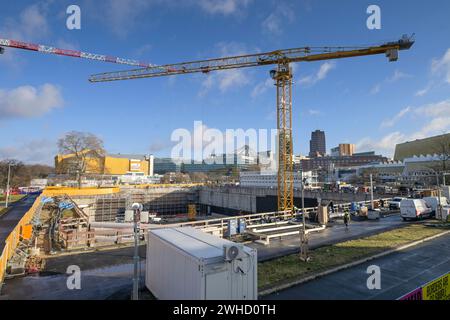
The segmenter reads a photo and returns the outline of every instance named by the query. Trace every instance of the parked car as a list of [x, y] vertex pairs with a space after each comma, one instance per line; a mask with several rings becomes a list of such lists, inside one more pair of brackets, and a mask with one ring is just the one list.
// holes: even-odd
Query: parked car
[[394, 198], [388, 201], [388, 206], [390, 210], [397, 210], [401, 208], [401, 201], [406, 198], [400, 197], [394, 197]]
[[400, 214], [404, 221], [411, 219], [422, 219], [426, 217], [431, 218], [433, 215], [433, 211], [430, 205], [427, 204], [425, 200], [421, 199], [402, 199], [400, 205]]
[[[439, 203], [439, 197], [424, 197], [423, 200], [432, 208], [434, 215], [437, 212]], [[442, 207], [450, 205], [450, 204], [447, 198], [441, 196], [440, 199], [440, 204]]]

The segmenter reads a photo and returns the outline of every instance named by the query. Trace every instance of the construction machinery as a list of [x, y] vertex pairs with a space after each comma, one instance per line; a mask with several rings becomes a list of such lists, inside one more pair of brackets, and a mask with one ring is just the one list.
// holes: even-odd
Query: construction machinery
[[0, 39], [0, 47], [9, 47], [59, 55], [137, 66], [142, 68], [92, 75], [88, 80], [92, 82], [100, 82], [158, 77], [197, 73], [204, 73], [241, 68], [276, 65], [275, 69], [270, 71], [270, 75], [274, 79], [277, 90], [277, 118], [278, 140], [278, 212], [293, 214], [293, 186], [294, 182], [293, 167], [292, 107], [292, 94], [293, 74], [290, 64], [297, 62], [310, 62], [372, 55], [385, 54], [390, 62], [398, 60], [398, 50], [408, 50], [414, 43], [413, 36], [404, 35], [400, 40], [385, 43], [380, 45], [353, 47], [305, 47], [254, 54], [226, 57], [212, 59], [161, 65], [146, 64], [138, 61], [82, 52], [26, 43], [18, 41]]
[[293, 165], [292, 109], [292, 94], [293, 74], [290, 64], [297, 62], [308, 62], [382, 54], [385, 54], [390, 62], [398, 60], [398, 51], [410, 49], [414, 42], [413, 38], [405, 35], [400, 40], [379, 45], [363, 47], [305, 47], [292, 49], [280, 50], [264, 53], [236, 56], [163, 65], [156, 67], [151, 67], [92, 75], [89, 79], [92, 82], [100, 82], [146, 78], [158, 77], [194, 73], [206, 73], [223, 70], [272, 65], [277, 65], [276, 69], [270, 71], [270, 76], [274, 79], [277, 90], [277, 119], [278, 141], [278, 212], [292, 213], [293, 207], [293, 186], [294, 182]]

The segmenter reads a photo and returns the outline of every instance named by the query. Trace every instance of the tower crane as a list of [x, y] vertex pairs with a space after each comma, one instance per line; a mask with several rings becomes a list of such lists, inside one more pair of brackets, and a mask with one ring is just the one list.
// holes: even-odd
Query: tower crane
[[0, 38], [0, 54], [4, 54], [4, 47], [33, 51], [49, 54], [80, 58], [99, 61], [106, 62], [114, 63], [146, 68], [149, 67], [158, 68], [155, 65], [142, 62], [135, 60], [116, 57], [105, 55], [74, 50], [62, 49], [51, 46], [24, 42], [15, 40], [5, 39]]
[[276, 65], [275, 69], [270, 71], [270, 76], [274, 79], [277, 90], [277, 114], [278, 148], [278, 211], [286, 213], [292, 212], [294, 206], [293, 199], [294, 180], [293, 165], [292, 109], [292, 94], [293, 74], [290, 64], [298, 62], [310, 62], [372, 55], [385, 54], [390, 62], [398, 60], [398, 51], [410, 49], [415, 42], [413, 38], [405, 35], [400, 40], [372, 46], [346, 47], [304, 47], [254, 54], [216, 58], [212, 59], [161, 65], [154, 65], [133, 60], [72, 50], [61, 49], [53, 47], [0, 38], [0, 54], [4, 53], [4, 47], [35, 51], [51, 54], [88, 59], [140, 67], [136, 69], [96, 74], [89, 77], [89, 82], [102, 82], [168, 76], [195, 73], [207, 73], [216, 71], [252, 67]]
[[290, 64], [297, 62], [308, 62], [364, 56], [381, 54], [385, 54], [390, 62], [398, 60], [398, 51], [410, 49], [414, 43], [413, 37], [404, 35], [400, 40], [386, 43], [380, 45], [363, 47], [305, 47], [254, 54], [235, 56], [162, 65], [157, 67], [152, 67], [97, 74], [91, 76], [88, 81], [95, 82], [102, 82], [168, 76], [195, 73], [208, 73], [214, 71], [226, 70], [240, 68], [276, 65], [276, 68], [270, 71], [270, 76], [274, 79], [277, 92], [277, 108], [278, 152], [278, 212], [292, 213], [294, 205], [293, 139], [292, 134], [292, 94], [293, 74]]

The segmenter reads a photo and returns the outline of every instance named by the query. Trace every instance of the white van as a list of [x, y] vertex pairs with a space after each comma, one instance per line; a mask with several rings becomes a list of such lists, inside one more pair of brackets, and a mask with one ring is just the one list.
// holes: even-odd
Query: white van
[[[424, 197], [423, 199], [432, 209], [434, 213], [437, 213], [437, 209], [439, 204], [439, 197]], [[445, 197], [440, 196], [440, 204], [442, 207], [450, 205], [449, 204], [448, 199]]]
[[400, 204], [400, 214], [404, 221], [411, 219], [421, 219], [425, 217], [432, 217], [433, 211], [431, 207], [422, 199], [403, 199]]

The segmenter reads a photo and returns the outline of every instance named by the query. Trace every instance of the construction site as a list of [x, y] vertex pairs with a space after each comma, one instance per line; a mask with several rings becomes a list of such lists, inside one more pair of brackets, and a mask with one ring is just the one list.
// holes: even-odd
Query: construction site
[[[383, 58], [366, 64], [396, 63], [404, 55], [414, 55], [415, 35], [404, 35], [395, 40], [360, 46], [310, 46], [234, 55], [222, 54], [215, 58], [154, 65], [141, 61], [3, 38], [0, 33], [0, 51], [31, 51], [29, 55], [63, 56], [57, 63], [73, 58], [129, 66], [128, 70], [98, 73], [86, 77], [93, 93], [100, 96], [112, 88], [101, 86], [116, 81], [112, 90], [116, 91], [128, 80], [145, 79], [150, 86], [153, 78], [168, 78], [184, 82], [188, 74], [213, 75], [233, 71], [266, 69], [275, 111], [276, 149], [252, 151], [247, 144], [230, 154], [209, 154], [214, 163], [189, 159], [183, 164], [172, 158], [157, 158], [152, 154], [109, 154], [94, 135], [71, 131], [58, 141], [58, 153], [54, 157], [54, 172], [28, 186], [14, 189], [10, 186], [11, 163], [6, 174], [5, 209], [0, 212], [0, 300], [233, 300], [309, 299], [316, 299], [355, 299], [450, 300], [449, 260], [440, 260], [450, 248], [447, 241], [450, 227], [450, 191], [446, 152], [429, 147], [432, 141], [436, 145], [450, 137], [448, 133], [407, 143], [396, 145], [396, 162], [373, 152], [355, 152], [355, 144], [341, 143], [328, 156], [325, 144], [325, 133], [320, 130], [312, 131], [309, 157], [295, 156], [295, 127], [303, 125], [303, 119], [294, 119], [296, 109], [303, 105], [301, 99], [294, 104], [296, 66], [309, 62], [330, 62], [375, 56]], [[381, 291], [372, 291], [364, 276], [371, 263], [393, 270]], [[405, 281], [397, 274], [413, 261], [418, 265], [409, 276], [412, 281]], [[263, 171], [260, 158], [263, 153], [273, 155], [272, 170]], [[380, 127], [388, 127], [413, 109], [407, 109]], [[316, 79], [300, 78], [299, 86], [321, 80], [320, 71]], [[11, 190], [15, 191], [18, 199], [10, 202]], [[159, 95], [170, 96], [170, 85]], [[413, 76], [396, 73], [399, 79]], [[217, 161], [232, 158], [232, 164]], [[83, 139], [91, 143], [80, 147]], [[393, 83], [398, 80], [386, 79], [385, 83]]]

